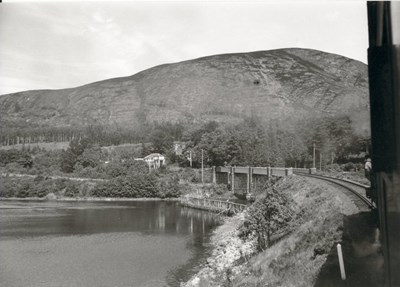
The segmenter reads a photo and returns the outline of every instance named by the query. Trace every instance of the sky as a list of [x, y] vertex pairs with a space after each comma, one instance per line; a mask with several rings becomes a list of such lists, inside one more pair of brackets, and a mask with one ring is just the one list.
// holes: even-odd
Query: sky
[[4, 1], [0, 5], [0, 95], [20, 91], [36, 89], [57, 89], [74, 87], [109, 78], [128, 76], [157, 65], [182, 61], [210, 55], [275, 49], [293, 47], [316, 49], [345, 56], [366, 63], [368, 43], [366, 2], [362, 1], [233, 1], [226, 0], [190, 1], [111, 1], [106, 2], [94, 1]]

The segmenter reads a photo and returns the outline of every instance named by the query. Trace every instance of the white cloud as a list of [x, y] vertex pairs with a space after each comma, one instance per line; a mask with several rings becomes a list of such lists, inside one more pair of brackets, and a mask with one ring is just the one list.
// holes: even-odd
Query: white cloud
[[[366, 9], [364, 3], [343, 3], [333, 2], [325, 5], [314, 3], [310, 5], [305, 2], [277, 2], [273, 3], [233, 1], [228, 3], [224, 1], [216, 2], [139, 2], [133, 3], [120, 2], [114, 3], [109, 2], [43, 3], [30, 4], [24, 3], [0, 5], [0, 82], [4, 84], [8, 81], [13, 84], [0, 85], [0, 94], [4, 93], [6, 85], [9, 92], [12, 87], [16, 90], [29, 89], [29, 83], [36, 89], [41, 82], [41, 88], [65, 88], [108, 78], [133, 74], [142, 70], [156, 65], [221, 53], [241, 52], [299, 46], [324, 50], [366, 61], [367, 37]], [[40, 77], [45, 79], [42, 83]]]

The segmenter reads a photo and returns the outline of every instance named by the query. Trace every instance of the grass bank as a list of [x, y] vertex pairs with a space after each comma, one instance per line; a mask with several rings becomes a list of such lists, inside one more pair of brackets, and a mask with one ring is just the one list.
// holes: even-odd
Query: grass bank
[[0, 173], [0, 198], [35, 200], [112, 200], [133, 200], [146, 198], [153, 199], [165, 199], [169, 198], [176, 199], [184, 195], [199, 197], [211, 197], [213, 196], [222, 197], [230, 193], [225, 185], [207, 184], [203, 184], [199, 183], [199, 171], [190, 169], [178, 169], [174, 170], [164, 169], [160, 171], [148, 173], [147, 166], [145, 170], [132, 171], [131, 173], [119, 175], [109, 179], [103, 179], [81, 178], [62, 176], [40, 175]]
[[217, 228], [212, 238], [214, 249], [213, 253], [202, 270], [186, 283], [185, 287], [205, 286], [313, 286], [319, 271], [324, 263], [332, 246], [341, 240], [344, 217], [358, 212], [356, 206], [343, 194], [339, 192], [329, 185], [297, 176], [291, 176], [277, 181], [273, 187], [274, 192], [283, 193], [290, 197], [292, 204], [297, 205], [292, 209], [297, 212], [296, 221], [286, 230], [286, 234], [278, 240], [274, 241], [262, 251], [258, 251], [255, 236], [244, 240], [240, 238], [239, 231], [246, 218], [246, 213], [227, 220], [223, 225]]
[[114, 198], [117, 200], [130, 198], [134, 199], [139, 198], [176, 198], [180, 196], [185, 186], [179, 184], [179, 178], [176, 174], [170, 173], [139, 173], [123, 176], [119, 176], [109, 180], [76, 180], [75, 178], [44, 176], [40, 175], [34, 176], [30, 175], [26, 176], [18, 176], [0, 175], [0, 198], [58, 199], [79, 199], [84, 200], [92, 198]]

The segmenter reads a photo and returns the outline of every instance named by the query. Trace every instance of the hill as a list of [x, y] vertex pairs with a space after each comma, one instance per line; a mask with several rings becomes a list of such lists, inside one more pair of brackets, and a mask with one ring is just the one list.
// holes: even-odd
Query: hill
[[292, 48], [246, 53], [216, 55], [172, 64], [157, 66], [128, 77], [110, 79], [74, 88], [57, 90], [33, 90], [0, 96], [0, 125], [4, 127], [25, 126], [76, 127], [94, 124], [117, 124], [124, 127], [133, 127], [152, 122], [194, 122], [210, 120], [223, 121], [235, 121], [248, 116], [256, 115], [263, 119], [290, 119], [294, 120], [308, 116], [347, 114], [356, 116], [364, 122], [368, 116], [368, 97], [367, 66], [360, 62], [341, 56], [314, 50]]

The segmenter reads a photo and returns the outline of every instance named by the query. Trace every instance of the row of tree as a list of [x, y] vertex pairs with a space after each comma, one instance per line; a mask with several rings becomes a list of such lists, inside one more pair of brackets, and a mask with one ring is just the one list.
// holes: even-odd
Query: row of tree
[[[117, 145], [129, 143], [137, 143], [150, 141], [154, 138], [155, 148], [161, 149], [165, 146], [164, 141], [168, 143], [170, 140], [179, 140], [185, 127], [180, 123], [155, 123], [140, 126], [135, 129], [118, 125], [91, 125], [83, 127], [40, 127], [36, 126], [32, 127], [15, 127], [11, 128], [4, 125], [0, 129], [0, 145], [4, 146], [8, 146], [20, 144], [28, 144], [48, 142], [69, 142], [77, 138], [88, 138], [92, 141], [102, 146]], [[168, 138], [160, 138], [159, 130], [167, 131]]]
[[[277, 121], [266, 123], [256, 117], [249, 118], [238, 124], [220, 124], [216, 122], [210, 122], [200, 125], [187, 128], [182, 134], [182, 138], [185, 148], [181, 156], [176, 157], [171, 150], [172, 141], [163, 141], [164, 146], [158, 146], [157, 150], [168, 154], [182, 165], [188, 165], [190, 157], [194, 166], [200, 166], [202, 162], [210, 166], [234, 165], [241, 166], [277, 166], [310, 167], [313, 161], [313, 146], [316, 146], [316, 157], [323, 165], [335, 162], [342, 163], [348, 162], [351, 156], [358, 156], [361, 160], [361, 155], [368, 145], [369, 139], [357, 135], [352, 129], [351, 122], [347, 116], [312, 119], [306, 119], [299, 121], [293, 126], [289, 126], [284, 122]], [[158, 131], [161, 135], [164, 131]]]
[[[310, 166], [312, 162], [313, 146], [316, 147], [317, 162], [323, 165], [336, 162], [341, 163], [348, 162], [351, 156], [358, 155], [365, 150], [369, 142], [368, 138], [359, 136], [353, 131], [350, 118], [346, 116], [303, 119], [291, 125], [280, 121], [265, 122], [256, 117], [250, 117], [237, 124], [218, 123], [214, 121], [203, 123], [154, 123], [132, 130], [115, 126], [92, 125], [80, 130], [69, 128], [38, 129], [24, 130], [1, 129], [0, 139], [3, 143], [10, 144], [14, 142], [47, 141], [71, 141], [70, 147], [62, 156], [62, 171], [71, 172], [83, 152], [87, 149], [87, 155], [99, 153], [93, 150], [93, 145], [100, 146], [118, 145], [125, 143], [142, 143], [142, 149], [141, 156], [145, 156], [152, 152], [158, 152], [167, 155], [171, 161], [175, 161], [183, 165], [188, 165], [191, 156], [193, 166], [200, 166], [203, 157], [203, 163], [210, 166], [232, 165], [273, 166], [284, 166], [303, 167]], [[182, 155], [176, 155], [173, 143], [177, 141], [181, 142], [184, 147]], [[82, 162], [83, 167], [90, 163]], [[10, 142], [10, 137], [15, 139]]]

